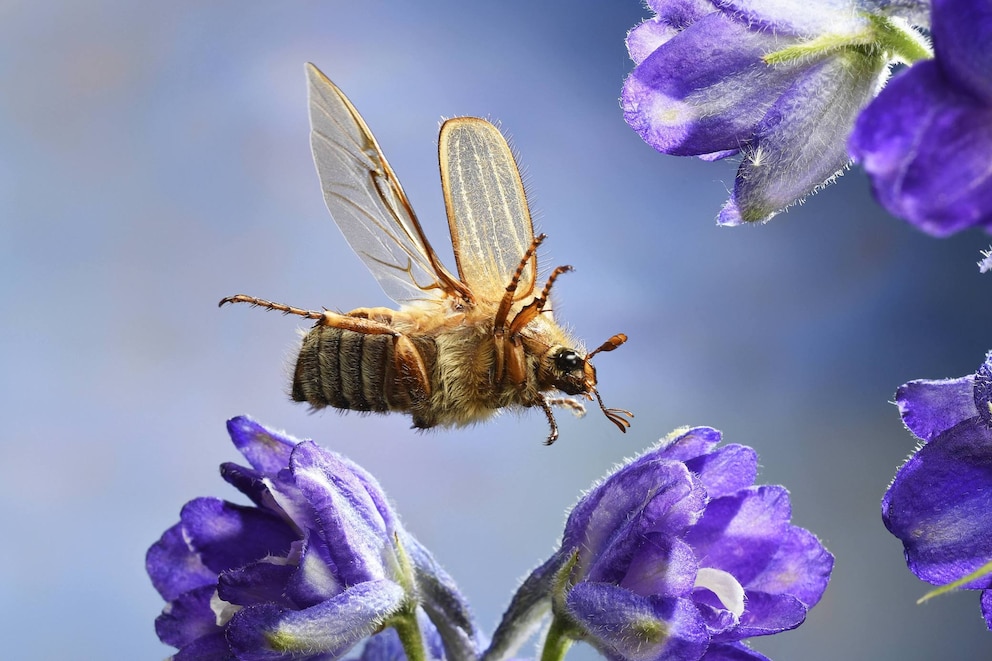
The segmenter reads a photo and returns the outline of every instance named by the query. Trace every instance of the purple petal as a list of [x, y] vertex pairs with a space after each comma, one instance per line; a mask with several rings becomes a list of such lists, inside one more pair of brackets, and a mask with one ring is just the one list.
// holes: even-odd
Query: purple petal
[[221, 477], [249, 498], [256, 506], [270, 508], [273, 502], [268, 487], [264, 482], [265, 475], [251, 468], [241, 466], [232, 462], [221, 463], [220, 469]]
[[974, 395], [974, 374], [962, 378], [941, 380], [915, 380], [901, 386], [896, 393], [896, 402], [904, 423], [911, 432], [922, 440], [928, 441], [966, 419], [978, 416]]
[[965, 0], [933, 0], [933, 18], [932, 33], [937, 61], [950, 79], [988, 104], [992, 103], [992, 51], [989, 47], [992, 42], [992, 5], [985, 1]]
[[988, 589], [982, 591], [980, 599], [980, 603], [983, 616], [986, 622], [987, 628], [992, 632], [992, 590]]
[[199, 638], [184, 647], [171, 657], [171, 661], [237, 661], [230, 649], [223, 631], [218, 631], [210, 635]]
[[649, 145], [664, 153], [679, 155], [698, 155], [737, 149], [748, 141], [755, 127], [782, 92], [787, 89], [801, 69], [800, 65], [768, 66], [760, 58], [784, 45], [770, 33], [751, 31], [717, 12], [702, 18], [658, 48], [635, 68], [625, 82], [622, 97], [625, 120]]
[[718, 635], [714, 638], [725, 642], [756, 636], [769, 635], [796, 628], [804, 622], [807, 612], [807, 606], [791, 595], [775, 595], [757, 591], [748, 590], [746, 605], [737, 628], [730, 632]]
[[862, 164], [871, 179], [875, 197], [891, 213], [912, 223], [920, 229], [934, 236], [946, 236], [971, 226], [992, 224], [992, 171], [989, 156], [992, 151], [992, 107], [950, 84], [935, 60], [918, 63], [894, 79], [860, 115], [849, 143], [850, 154]]
[[[978, 569], [992, 557], [992, 431], [977, 418], [972, 418], [934, 438], [924, 446], [901, 467], [882, 501], [883, 520], [889, 531], [902, 541], [910, 570], [923, 580], [939, 585], [954, 581]], [[992, 579], [986, 577], [972, 583], [971, 587], [992, 587]]]
[[639, 64], [654, 51], [677, 34], [679, 30], [666, 23], [656, 16], [644, 21], [629, 32], [626, 39], [626, 44], [630, 58], [635, 64]]
[[220, 598], [231, 604], [247, 606], [270, 602], [286, 607], [295, 605], [286, 598], [286, 585], [295, 568], [286, 564], [274, 564], [270, 562], [257, 562], [241, 568], [223, 572], [218, 579], [217, 591]]
[[645, 4], [664, 22], [680, 30], [685, 28], [700, 18], [715, 11], [714, 4], [709, 0], [647, 0]]
[[704, 495], [683, 463], [658, 459], [647, 464], [638, 460], [617, 472], [583, 498], [573, 511], [566, 524], [561, 548], [578, 550], [579, 556], [577, 567], [586, 571], [589, 580], [619, 582], [632, 555], [646, 533], [661, 532], [676, 536], [702, 512]]
[[146, 555], [146, 569], [155, 588], [166, 601], [171, 601], [183, 593], [198, 587], [216, 584], [217, 573], [204, 566], [198, 554], [192, 550], [183, 538], [182, 524], [178, 523], [165, 531], [159, 541], [150, 547]]
[[693, 23], [707, 14], [716, 10], [708, 0], [664, 0], [647, 3], [658, 14], [635, 27], [629, 32], [626, 41], [629, 54], [634, 63], [638, 64], [657, 48]]
[[297, 607], [305, 608], [315, 605], [340, 593], [343, 588], [336, 576], [336, 569], [326, 542], [312, 530], [308, 530], [305, 535], [303, 547], [299, 562], [285, 588], [288, 596]]
[[408, 661], [398, 635], [394, 628], [388, 628], [383, 631], [370, 637], [364, 645], [359, 661]]
[[788, 526], [781, 534], [779, 547], [761, 571], [747, 582], [746, 588], [771, 594], [787, 594], [795, 597], [810, 608], [819, 602], [828, 584], [834, 564], [834, 558], [814, 535], [805, 529], [795, 526]]
[[394, 613], [402, 606], [405, 596], [403, 589], [392, 581], [382, 580], [367, 582], [350, 588], [331, 599], [305, 610], [284, 610], [270, 604], [246, 608], [235, 614], [229, 624], [228, 641], [240, 660], [247, 661], [296, 658], [303, 655], [329, 654], [340, 655], [377, 630], [388, 616]]
[[292, 437], [270, 430], [246, 416], [239, 416], [229, 420], [227, 424], [228, 431], [234, 444], [254, 468], [262, 473], [271, 475], [289, 465], [290, 453], [298, 441]]
[[706, 649], [709, 637], [694, 604], [688, 599], [644, 597], [615, 586], [606, 584], [582, 582], [574, 586], [568, 593], [565, 606], [569, 614], [584, 630], [588, 641], [609, 657], [633, 661], [679, 661], [699, 658]]
[[746, 588], [752, 579], [760, 575], [776, 555], [783, 534], [789, 527], [791, 512], [787, 489], [779, 486], [763, 485], [746, 489], [735, 495], [712, 500], [700, 520], [686, 533], [686, 539], [692, 546], [702, 565], [729, 572]]
[[700, 661], [771, 661], [769, 658], [745, 646], [743, 643], [736, 642], [734, 643], [719, 643], [711, 644]]
[[763, 30], [806, 38], [811, 38], [824, 34], [843, 36], [854, 36], [868, 28], [870, 24], [854, 0], [819, 0], [815, 2], [769, 2], [765, 0], [715, 0], [715, 4], [723, 11], [754, 30]]
[[[707, 589], [697, 588], [690, 593], [705, 624], [712, 641], [721, 633], [735, 628], [739, 623], [739, 619], [732, 611], [728, 610], [717, 595]], [[738, 639], [734, 635], [733, 640]]]
[[[378, 485], [359, 478], [352, 465], [334, 453], [325, 450], [310, 441], [305, 441], [296, 446], [291, 459], [293, 476], [303, 496], [312, 507], [317, 526], [327, 545], [342, 582], [347, 585], [383, 578], [388, 574], [384, 565], [386, 548], [393, 545], [394, 517], [388, 508], [379, 509], [384, 498]], [[380, 492], [373, 498], [372, 491]]]
[[698, 563], [692, 548], [680, 539], [662, 534], [655, 533], [645, 536], [629, 562], [626, 573], [618, 585], [642, 596], [687, 596], [692, 592], [698, 568]]
[[156, 633], [161, 641], [178, 648], [188, 645], [197, 639], [221, 631], [216, 622], [216, 616], [211, 607], [211, 599], [215, 592], [214, 586], [203, 586], [190, 591], [171, 601], [155, 621]]
[[716, 498], [732, 494], [738, 490], [752, 485], [757, 475], [757, 454], [753, 448], [736, 444], [731, 444], [685, 462], [689, 470], [697, 474], [710, 498]]
[[697, 156], [700, 160], [707, 162], [712, 162], [736, 156], [741, 153], [741, 149], [731, 149], [729, 150], [725, 150], [708, 154], [701, 154]]
[[743, 151], [745, 155], [737, 174], [732, 197], [720, 214], [718, 222], [723, 225], [736, 225], [746, 222], [763, 222], [837, 176], [848, 162], [846, 142], [858, 113], [872, 98], [884, 69], [885, 61], [879, 57], [868, 57], [854, 51], [843, 51], [811, 66], [770, 108], [754, 131], [755, 141]]
[[237, 505], [214, 498], [198, 498], [186, 504], [181, 513], [182, 526], [191, 548], [200, 555], [204, 565], [217, 573], [229, 569], [241, 567], [268, 556], [286, 556], [297, 536], [282, 519], [266, 511]]
[[668, 437], [662, 440], [658, 446], [647, 453], [642, 457], [654, 457], [656, 452], [658, 457], [686, 462], [710, 453], [721, 440], [723, 435], [718, 430], [708, 427], [697, 427], [677, 430]]

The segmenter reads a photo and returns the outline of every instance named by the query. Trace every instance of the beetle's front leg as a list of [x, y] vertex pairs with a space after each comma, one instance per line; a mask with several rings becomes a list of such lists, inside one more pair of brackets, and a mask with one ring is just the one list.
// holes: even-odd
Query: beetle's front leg
[[580, 402], [570, 398], [554, 398], [546, 400], [549, 406], [558, 406], [569, 409], [577, 417], [583, 417], [586, 413], [586, 407]]
[[537, 398], [537, 402], [544, 412], [550, 425], [550, 430], [549, 435], [544, 444], [549, 446], [555, 442], [559, 435], [559, 431], [553, 412], [547, 399], [542, 394], [538, 393]]

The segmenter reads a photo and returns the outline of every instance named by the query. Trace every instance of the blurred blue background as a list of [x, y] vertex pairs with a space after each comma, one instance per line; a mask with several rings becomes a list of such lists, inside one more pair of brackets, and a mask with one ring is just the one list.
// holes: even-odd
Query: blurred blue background
[[[604, 471], [682, 424], [709, 424], [761, 454], [761, 481], [791, 488], [795, 523], [816, 532], [837, 557], [835, 575], [824, 599], [799, 630], [753, 642], [775, 660], [988, 658], [992, 640], [980, 617], [977, 593], [954, 594], [917, 607], [913, 602], [928, 589], [905, 569], [900, 545], [881, 525], [878, 499], [914, 443], [890, 401], [901, 382], [973, 373], [992, 344], [991, 280], [974, 266], [989, 238], [976, 232], [942, 241], [927, 238], [876, 208], [858, 171], [764, 227], [717, 228], [713, 220], [732, 182], [734, 167], [657, 155], [624, 125], [617, 98], [628, 70], [624, 33], [650, 14], [636, 2], [454, 2], [141, 3], [101, 0], [84, 3], [8, 1], [0, 4], [0, 350], [3, 426], [0, 444], [0, 633], [4, 659], [157, 659], [169, 655], [152, 630], [162, 604], [143, 571], [144, 553], [193, 496], [235, 494], [218, 477], [217, 464], [238, 458], [225, 433], [224, 420], [241, 412], [346, 454], [377, 475], [409, 527], [454, 575], [490, 632], [518, 581], [554, 548], [568, 507]], [[560, 413], [561, 440], [545, 448], [546, 422], [538, 410], [466, 430], [414, 433], [408, 418], [309, 413], [286, 396], [298, 320], [242, 307], [216, 308], [221, 296], [242, 292], [309, 308], [347, 309], [390, 304], [327, 216], [310, 157], [303, 62], [314, 61], [350, 96], [378, 137], [444, 260], [452, 267], [435, 158], [439, 118], [473, 113], [499, 120], [521, 155], [539, 228], [549, 234], [541, 263], [576, 265], [556, 286], [558, 314], [591, 346], [622, 330], [631, 342], [596, 361], [606, 404], [636, 411], [635, 427], [624, 436], [596, 411], [579, 421]], [[593, 657], [579, 645], [574, 658]]]

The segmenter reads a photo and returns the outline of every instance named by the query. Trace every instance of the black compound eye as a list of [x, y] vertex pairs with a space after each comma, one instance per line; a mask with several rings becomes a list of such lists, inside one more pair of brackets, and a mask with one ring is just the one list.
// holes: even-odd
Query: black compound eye
[[554, 360], [556, 368], [563, 372], [569, 372], [580, 369], [584, 366], [584, 359], [578, 355], [575, 351], [564, 349], [557, 353]]

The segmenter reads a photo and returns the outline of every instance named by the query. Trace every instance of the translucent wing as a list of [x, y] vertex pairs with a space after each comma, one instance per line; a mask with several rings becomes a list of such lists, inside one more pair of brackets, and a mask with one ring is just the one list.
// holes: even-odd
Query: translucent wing
[[308, 63], [306, 67], [308, 80], [312, 151], [327, 208], [351, 247], [370, 270], [390, 298], [401, 303], [446, 295], [468, 295], [465, 287], [442, 265], [427, 240], [400, 184], [365, 122], [341, 90], [313, 65]]
[[[521, 178], [513, 155], [505, 139], [497, 128], [485, 120], [469, 117], [448, 119], [441, 128], [439, 143], [440, 168], [448, 221], [460, 279], [478, 299], [496, 301], [500, 299], [534, 238], [532, 222]], [[533, 291], [537, 267], [535, 255], [524, 269], [518, 284], [516, 299], [525, 298]]]

